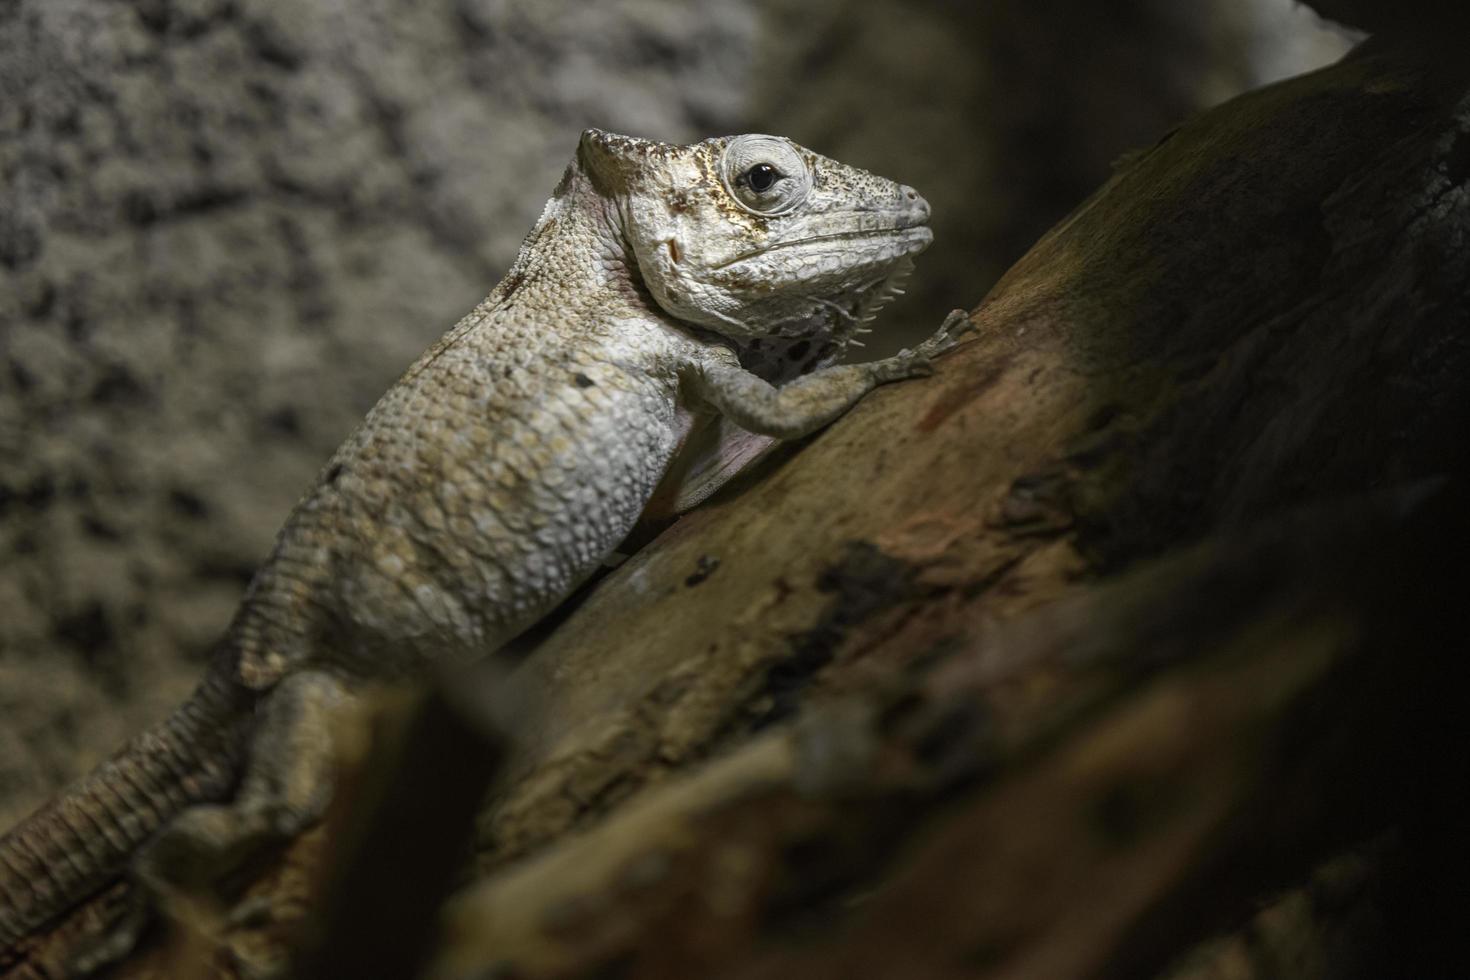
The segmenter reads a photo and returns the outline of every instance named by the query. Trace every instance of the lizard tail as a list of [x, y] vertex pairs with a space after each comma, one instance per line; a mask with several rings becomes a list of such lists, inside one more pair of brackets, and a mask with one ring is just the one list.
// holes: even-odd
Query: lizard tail
[[231, 682], [213, 672], [163, 723], [131, 740], [123, 749], [0, 838], [0, 958], [39, 927], [71, 908], [123, 872], [130, 855], [169, 818], [191, 804], [226, 798], [237, 777], [242, 743], [239, 728], [250, 721], [250, 711]]

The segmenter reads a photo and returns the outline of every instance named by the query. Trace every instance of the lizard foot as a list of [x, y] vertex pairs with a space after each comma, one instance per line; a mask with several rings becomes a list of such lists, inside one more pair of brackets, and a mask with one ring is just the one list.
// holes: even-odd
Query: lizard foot
[[225, 929], [235, 923], [224, 912], [224, 900], [214, 886], [261, 849], [280, 840], [270, 819], [262, 812], [242, 814], [231, 807], [201, 806], [183, 812], [139, 851], [133, 870], [134, 885], [126, 891], [107, 921], [81, 939], [67, 956], [64, 975], [72, 979], [95, 976], [127, 958], [155, 923], [154, 910], [161, 910], [175, 942], [182, 935], [188, 944], [223, 947]]
[[977, 329], [967, 310], [955, 309], [948, 313], [936, 333], [919, 345], [916, 352], [931, 359], [952, 349], [958, 345], [960, 337]]
[[63, 976], [70, 978], [91, 977], [123, 960], [134, 948], [151, 923], [151, 911], [146, 894], [135, 888], [128, 891], [117, 914], [96, 933], [83, 938], [66, 957]]
[[873, 367], [880, 383], [931, 375], [933, 371], [933, 360], [957, 346], [962, 335], [976, 329], [967, 311], [957, 308], [949, 313], [935, 334], [911, 350], [906, 348], [889, 358], [874, 363]]
[[186, 810], [167, 826], [140, 852], [134, 872], [148, 890], [160, 897], [185, 896], [194, 897], [209, 891], [252, 859], [287, 840], [303, 821], [291, 820], [273, 811], [286, 809], [278, 804], [274, 807], [260, 805], [246, 806], [203, 805]]

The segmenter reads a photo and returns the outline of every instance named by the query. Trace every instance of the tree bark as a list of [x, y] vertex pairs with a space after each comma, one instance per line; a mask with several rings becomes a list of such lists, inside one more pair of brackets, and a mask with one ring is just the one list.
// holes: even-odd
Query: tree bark
[[[1465, 442], [1470, 429], [1470, 85], [1403, 52], [1384, 50], [1242, 97], [1187, 123], [1123, 164], [1112, 180], [1030, 250], [974, 311], [979, 336], [942, 361], [935, 378], [880, 390], [810, 443], [790, 448], [666, 531], [588, 593], [522, 663], [514, 688], [534, 707], [515, 728], [518, 755], [479, 822], [477, 880], [450, 903], [430, 976], [779, 977], [1150, 976], [1212, 931], [1245, 922], [1258, 897], [1307, 878], [1318, 864], [1364, 841], [1399, 835], [1419, 882], [1443, 882], [1454, 839], [1435, 797], [1467, 776], [1455, 715], [1464, 627], [1443, 574], [1465, 552]], [[295, 905], [309, 891], [323, 841], [352, 819], [350, 803], [249, 888], [283, 914], [224, 936], [232, 956], [287, 943]], [[1397, 923], [1425, 961], [1446, 951], [1432, 901]], [[165, 974], [183, 947], [161, 943], [128, 963], [122, 976]]]

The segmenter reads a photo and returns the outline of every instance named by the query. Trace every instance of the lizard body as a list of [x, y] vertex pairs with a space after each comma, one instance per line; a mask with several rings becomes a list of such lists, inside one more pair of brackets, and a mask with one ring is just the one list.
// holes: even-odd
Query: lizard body
[[[482, 657], [536, 621], [591, 574], [633, 527], [691, 427], [712, 420], [731, 432], [792, 439], [824, 426], [878, 384], [927, 373], [930, 358], [949, 347], [968, 322], [954, 316], [921, 348], [868, 364], [832, 364], [929, 242], [928, 205], [912, 190], [771, 136], [724, 137], [681, 147], [590, 130], [504, 280], [404, 374], [328, 462], [286, 522], [213, 655], [203, 682], [176, 712], [0, 839], [0, 963], [27, 937], [130, 868], [150, 884], [209, 881], [239, 856], [296, 834], [320, 816], [331, 790], [329, 710], [364, 684], [411, 674], [438, 660]], [[716, 463], [683, 468], [687, 500], [699, 499], [726, 470]]]

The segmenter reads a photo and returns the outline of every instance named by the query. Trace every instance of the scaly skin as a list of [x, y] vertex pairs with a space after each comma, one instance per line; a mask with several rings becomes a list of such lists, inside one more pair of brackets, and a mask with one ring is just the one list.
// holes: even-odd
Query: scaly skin
[[[590, 575], [633, 526], [693, 423], [720, 415], [753, 434], [793, 439], [827, 424], [878, 384], [922, 374], [968, 323], [955, 316], [921, 349], [869, 364], [830, 366], [929, 242], [927, 204], [912, 190], [768, 136], [729, 137], [676, 147], [591, 130], [504, 281], [390, 389], [328, 463], [279, 533], [272, 555], [257, 573], [196, 694], [173, 715], [0, 840], [0, 956], [130, 867], [154, 891], [206, 885], [242, 856], [301, 831], [319, 816], [331, 791], [327, 713], [361, 686], [416, 672], [433, 660], [482, 657], [536, 621]], [[728, 471], [705, 465], [680, 472]]]

